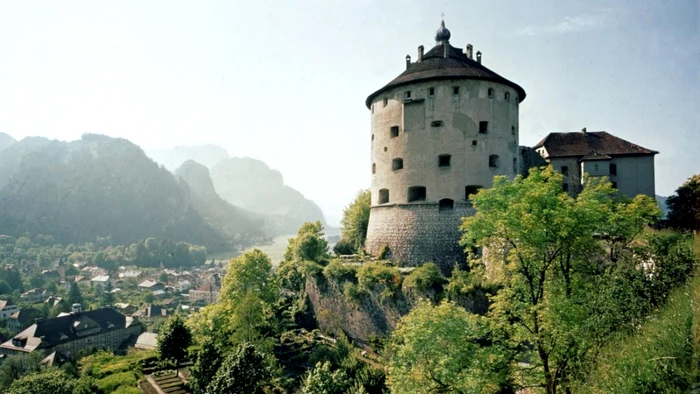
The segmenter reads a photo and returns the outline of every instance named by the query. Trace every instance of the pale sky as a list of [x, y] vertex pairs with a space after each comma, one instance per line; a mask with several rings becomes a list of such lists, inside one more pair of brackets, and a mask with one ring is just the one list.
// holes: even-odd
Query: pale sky
[[370, 113], [364, 105], [365, 97], [404, 71], [406, 53], [415, 58], [418, 45], [430, 48], [443, 11], [453, 46], [464, 47], [468, 42], [483, 53], [483, 65], [524, 87], [528, 96], [520, 106], [520, 139], [522, 145], [533, 145], [551, 131], [603, 130], [661, 153], [656, 156], [656, 192], [668, 196], [689, 176], [700, 171], [700, 0], [648, 1], [376, 1], [137, 1], [0, 1], [0, 130], [18, 139], [33, 135], [71, 141], [88, 132], [126, 138], [148, 150], [183, 145], [218, 144], [234, 155], [254, 157], [281, 171], [286, 182], [320, 204], [330, 224], [337, 225], [343, 209], [359, 190], [370, 185]]

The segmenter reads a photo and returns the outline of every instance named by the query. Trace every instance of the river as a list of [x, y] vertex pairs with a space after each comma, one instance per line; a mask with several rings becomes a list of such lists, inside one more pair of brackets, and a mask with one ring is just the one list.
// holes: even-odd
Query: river
[[208, 256], [209, 261], [213, 260], [217, 262], [222, 261], [227, 261], [242, 254], [247, 251], [257, 248], [267, 254], [270, 258], [274, 267], [276, 267], [282, 260], [288, 244], [288, 240], [296, 236], [296, 234], [292, 235], [285, 235], [274, 238], [270, 244], [258, 245], [252, 246], [243, 251], [227, 251], [210, 254]]

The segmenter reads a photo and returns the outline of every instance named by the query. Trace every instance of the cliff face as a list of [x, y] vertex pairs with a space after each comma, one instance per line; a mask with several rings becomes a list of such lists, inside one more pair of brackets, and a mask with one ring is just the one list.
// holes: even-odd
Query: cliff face
[[344, 333], [349, 337], [361, 343], [367, 343], [371, 336], [383, 337], [395, 329], [401, 317], [409, 312], [413, 304], [403, 293], [382, 301], [380, 296], [371, 292], [357, 301], [348, 301], [343, 292], [342, 283], [328, 280], [321, 275], [314, 277], [308, 277], [306, 283], [306, 291], [319, 328], [325, 332], [331, 332], [337, 335]]

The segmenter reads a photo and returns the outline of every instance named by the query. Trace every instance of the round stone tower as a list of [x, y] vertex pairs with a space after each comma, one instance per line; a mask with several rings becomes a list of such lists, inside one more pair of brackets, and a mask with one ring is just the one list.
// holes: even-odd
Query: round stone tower
[[406, 71], [367, 98], [366, 105], [371, 111], [372, 180], [371, 187], [372, 204], [365, 249], [376, 256], [385, 245], [389, 248], [389, 257], [403, 266], [418, 266], [429, 261], [435, 262], [448, 274], [457, 262], [464, 262], [464, 250], [459, 244], [461, 218], [475, 213], [468, 198], [480, 188], [491, 186], [494, 175], [515, 176], [518, 171], [518, 105], [525, 97], [524, 89], [483, 66], [481, 52], [474, 58], [472, 45], [467, 44], [465, 50], [451, 46], [449, 42], [451, 35], [443, 21], [435, 36], [436, 45], [426, 53], [419, 45], [416, 62], [406, 55]]

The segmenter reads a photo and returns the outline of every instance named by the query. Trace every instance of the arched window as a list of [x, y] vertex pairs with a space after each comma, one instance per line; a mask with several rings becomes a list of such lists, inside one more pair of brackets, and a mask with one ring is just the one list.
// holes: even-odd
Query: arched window
[[387, 189], [380, 189], [379, 192], [379, 204], [384, 204], [389, 202], [389, 190]]
[[376, 163], [373, 163], [372, 166], [372, 174], [376, 174]]
[[499, 166], [499, 156], [494, 154], [489, 156], [489, 167], [494, 168], [500, 167]]
[[451, 165], [451, 155], [445, 154], [438, 156], [438, 166], [441, 167], [450, 167]]
[[394, 158], [392, 161], [392, 170], [396, 171], [397, 170], [403, 169], [403, 159], [401, 158]]
[[454, 209], [454, 201], [451, 199], [441, 199], [439, 202], [439, 211], [443, 211], [452, 210]]
[[408, 202], [421, 201], [425, 201], [427, 197], [427, 194], [426, 187], [422, 186], [413, 186], [408, 188]]
[[475, 194], [483, 187], [480, 185], [467, 185], [465, 188], [465, 199], [468, 200], [469, 200], [471, 195]]
[[505, 92], [504, 97], [505, 101], [509, 102], [510, 100], [510, 92]]
[[492, 88], [488, 88], [488, 96], [489, 98], [493, 98], [494, 96], [494, 89]]

